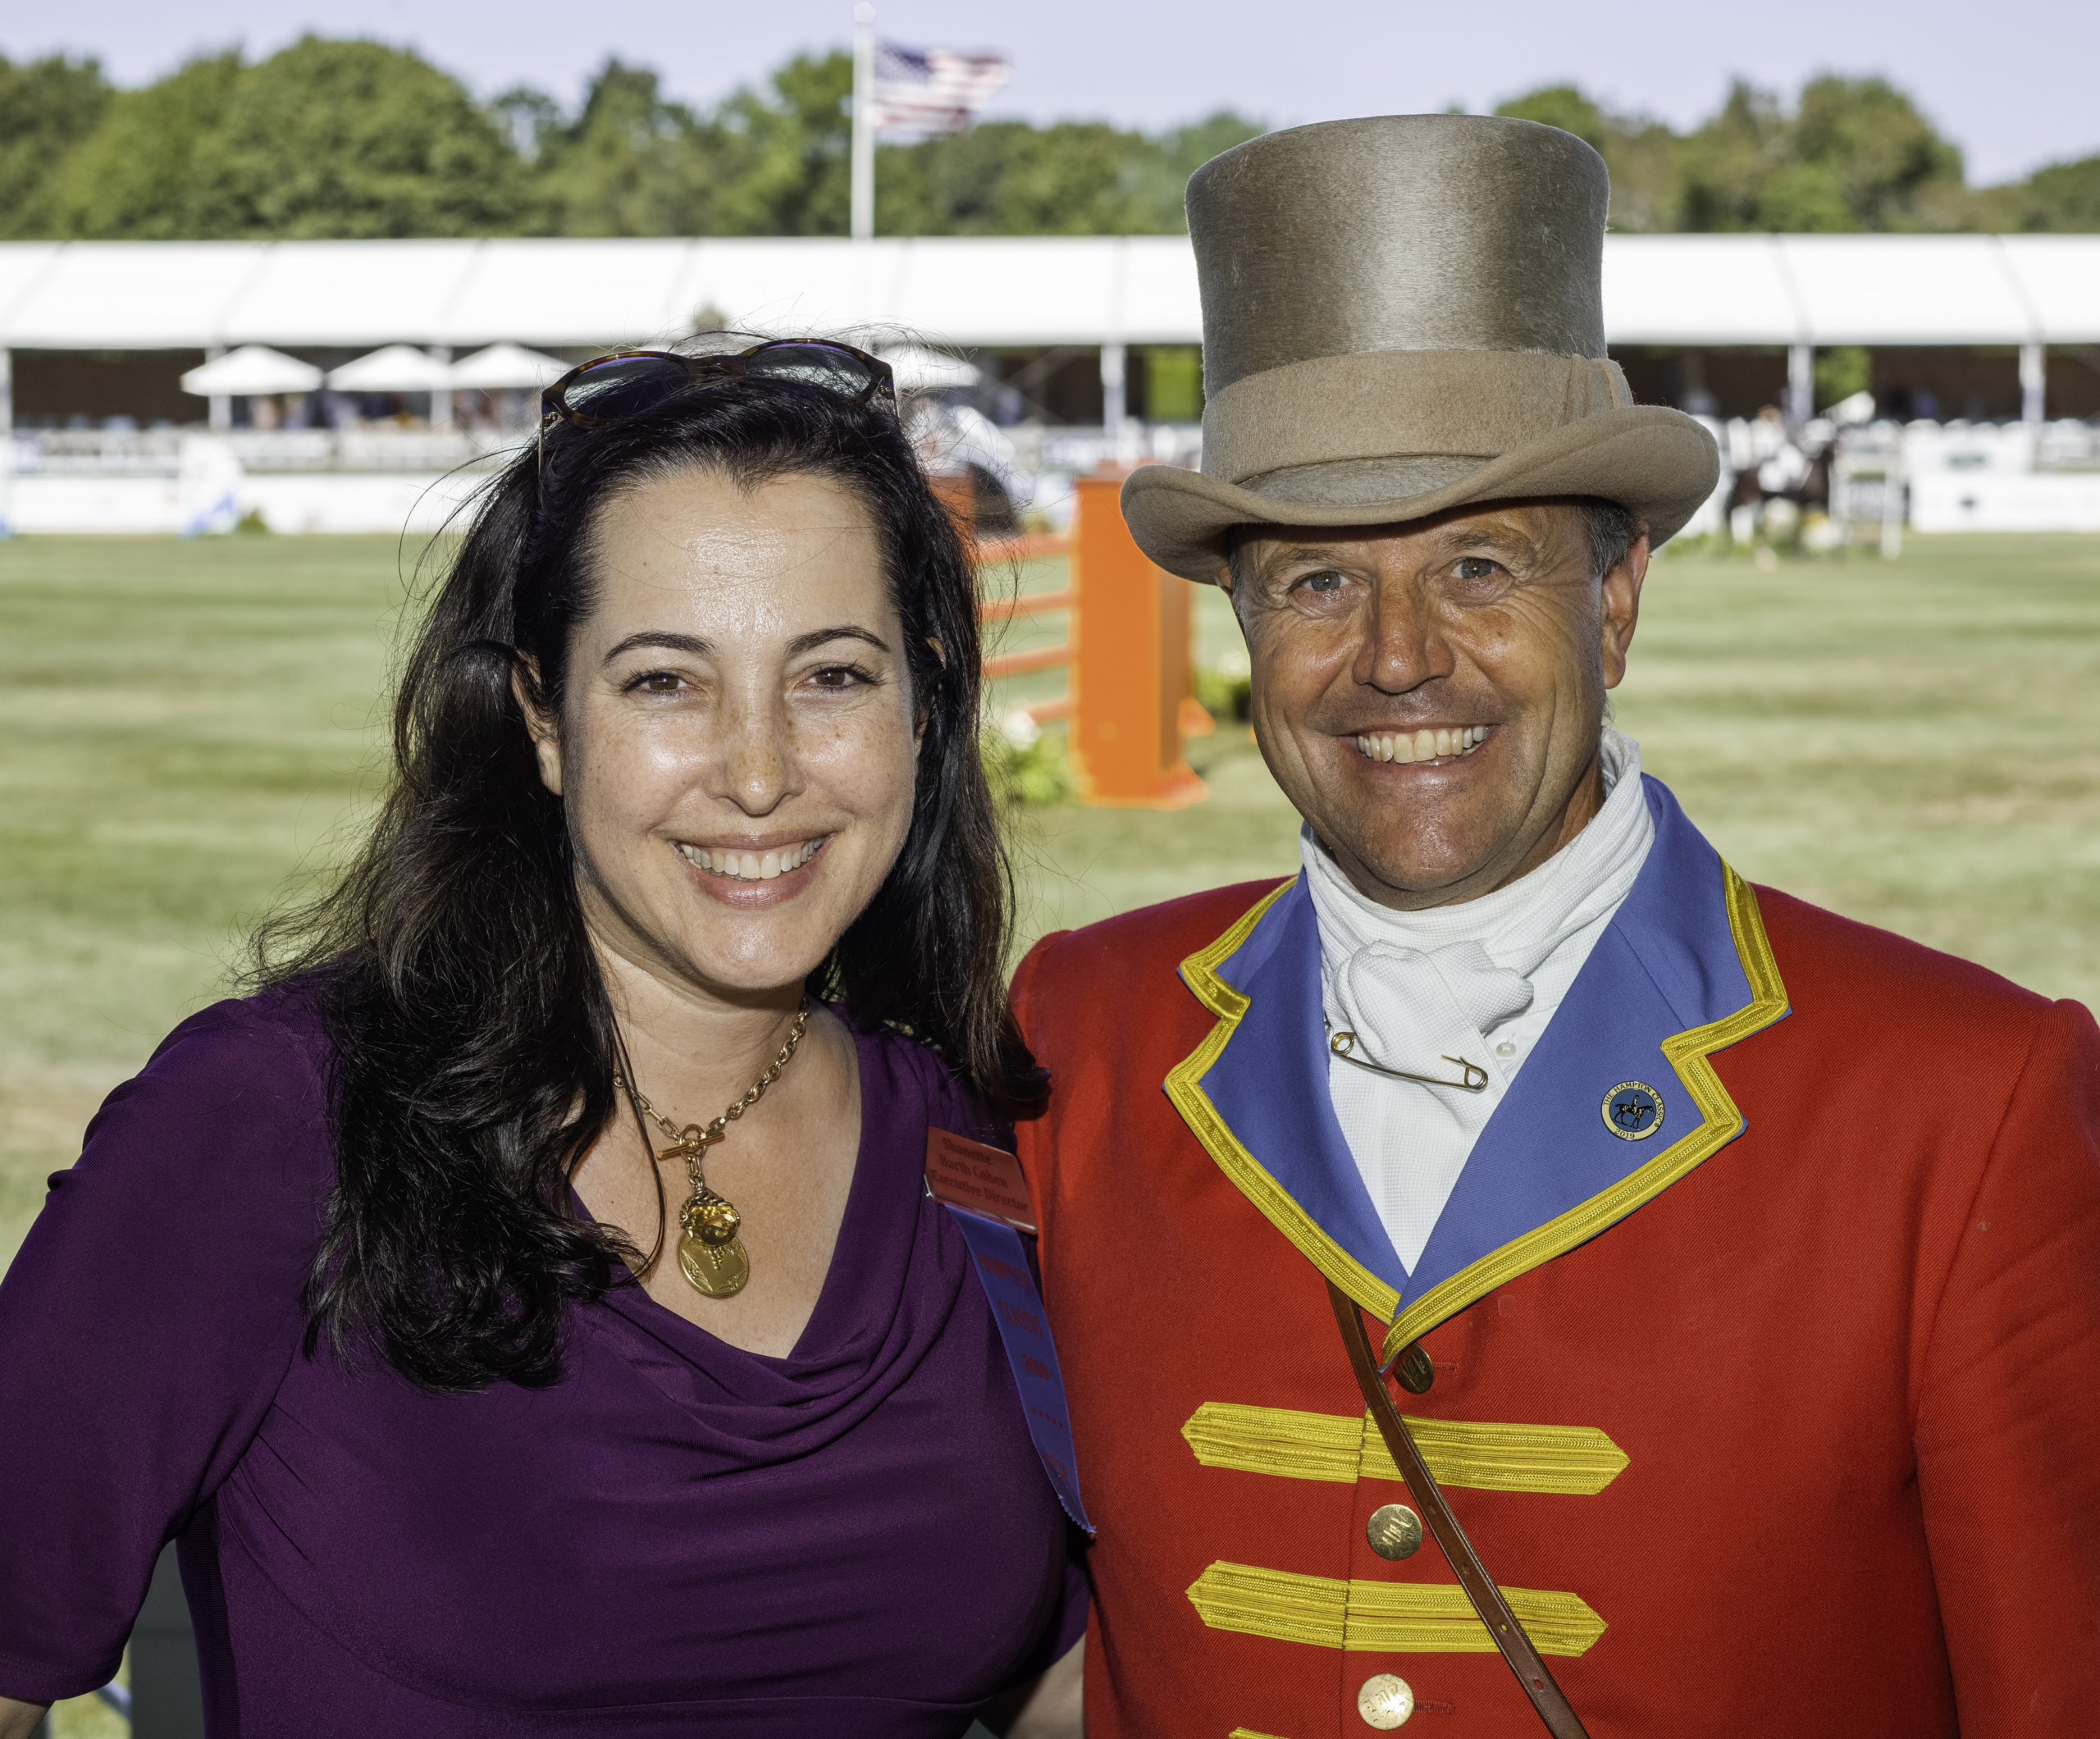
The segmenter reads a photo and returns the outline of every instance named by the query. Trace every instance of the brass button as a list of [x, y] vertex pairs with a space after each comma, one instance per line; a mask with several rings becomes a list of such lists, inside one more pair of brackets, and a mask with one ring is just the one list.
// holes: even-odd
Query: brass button
[[1367, 1541], [1376, 1554], [1390, 1561], [1408, 1558], [1420, 1547], [1423, 1536], [1423, 1525], [1418, 1513], [1404, 1504], [1391, 1503], [1381, 1506], [1370, 1516], [1366, 1530]]
[[1366, 1680], [1358, 1692], [1358, 1707], [1360, 1716], [1369, 1727], [1381, 1731], [1398, 1728], [1408, 1719], [1414, 1709], [1414, 1696], [1407, 1682], [1395, 1674], [1380, 1673]]
[[1409, 1345], [1397, 1361], [1396, 1374], [1402, 1386], [1411, 1394], [1420, 1394], [1428, 1392], [1434, 1381], [1434, 1371], [1431, 1358], [1418, 1340]]

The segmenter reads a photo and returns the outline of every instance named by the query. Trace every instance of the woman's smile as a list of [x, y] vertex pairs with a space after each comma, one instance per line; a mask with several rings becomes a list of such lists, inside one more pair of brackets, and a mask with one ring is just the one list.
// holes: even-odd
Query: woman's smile
[[687, 867], [688, 876], [704, 895], [726, 905], [743, 910], [777, 906], [789, 901], [808, 888], [818, 872], [819, 856], [833, 835], [824, 833], [781, 842], [776, 837], [756, 842], [718, 842], [707, 845], [674, 840], [673, 848]]

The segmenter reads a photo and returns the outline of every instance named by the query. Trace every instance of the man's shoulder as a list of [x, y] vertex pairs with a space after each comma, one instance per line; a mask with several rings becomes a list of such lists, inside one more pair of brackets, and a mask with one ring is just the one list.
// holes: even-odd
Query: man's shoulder
[[1238, 882], [1139, 907], [1073, 930], [1053, 930], [1028, 952], [1035, 970], [1059, 975], [1110, 968], [1121, 971], [1139, 960], [1168, 960], [1175, 965], [1214, 941], [1290, 878], [1270, 875], [1259, 882]]
[[1102, 975], [1125, 982], [1132, 974], [1162, 965], [1171, 972], [1189, 956], [1210, 944], [1289, 878], [1271, 878], [1209, 889], [1127, 912], [1089, 925], [1046, 935], [1029, 952], [1019, 976], [1036, 985], [1053, 980], [1063, 988]]
[[1897, 1013], [1962, 1025], [1971, 1020], [2025, 1025], [2043, 1015], [2050, 1000], [1982, 965], [1761, 885], [1755, 888], [1759, 912], [1794, 1008], [1820, 1007], [1863, 1017]]
[[[1754, 1071], [1769, 1065], [1792, 1079], [1804, 1070], [1834, 1084], [1901, 1083], [1909, 1098], [1920, 1103], [1973, 1094], [1984, 1081], [2011, 1091], [2016, 1080], [2069, 1075], [2100, 1079], [2100, 1038], [2089, 1012], [2074, 1002], [2053, 1002], [1983, 966], [1767, 888], [1756, 889], [1760, 911], [1790, 1009], [1763, 1043], [1746, 1046], [1740, 1066]], [[1967, 1098], [1963, 1116], [1973, 1115], [1977, 1102]]]

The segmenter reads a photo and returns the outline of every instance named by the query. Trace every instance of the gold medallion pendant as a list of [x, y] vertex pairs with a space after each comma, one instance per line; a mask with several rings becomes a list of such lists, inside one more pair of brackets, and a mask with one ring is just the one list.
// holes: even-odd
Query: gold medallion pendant
[[737, 1208], [705, 1183], [702, 1163], [707, 1149], [724, 1139], [729, 1125], [756, 1103], [792, 1057], [807, 1027], [808, 1006], [806, 997], [794, 1018], [784, 1043], [766, 1070], [739, 1101], [705, 1126], [690, 1124], [681, 1128], [658, 1110], [619, 1074], [614, 1083], [631, 1096], [638, 1111], [655, 1120], [674, 1143], [655, 1154], [659, 1162], [684, 1160], [692, 1194], [681, 1210], [678, 1257], [680, 1271], [687, 1282], [705, 1296], [719, 1299], [733, 1297], [746, 1285], [751, 1271], [748, 1254], [737, 1235], [742, 1221]]
[[750, 1277], [749, 1256], [737, 1234], [742, 1217], [733, 1204], [702, 1184], [697, 1194], [687, 1203], [680, 1215], [682, 1230], [678, 1246], [679, 1267], [687, 1281], [704, 1294], [714, 1298], [729, 1298], [742, 1290]]
[[709, 1244], [688, 1235], [680, 1237], [678, 1257], [683, 1276], [694, 1288], [710, 1298], [728, 1298], [740, 1292], [747, 1282], [750, 1271], [749, 1260], [741, 1240], [734, 1238], [722, 1244]]

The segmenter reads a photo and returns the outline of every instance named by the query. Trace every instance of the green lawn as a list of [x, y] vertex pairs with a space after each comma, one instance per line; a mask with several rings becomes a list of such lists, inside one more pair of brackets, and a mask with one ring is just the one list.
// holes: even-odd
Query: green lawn
[[[373, 788], [381, 696], [412, 558], [390, 541], [262, 538], [208, 541], [22, 540], [0, 550], [0, 1260], [11, 1256], [52, 1169], [70, 1162], [88, 1114], [178, 1018], [220, 993], [251, 921], [326, 866]], [[1747, 874], [1984, 961], [2043, 992], [2093, 1000], [2100, 980], [2100, 539], [1911, 540], [1901, 562], [1830, 561], [1762, 572], [1747, 562], [1679, 556], [1659, 564], [1618, 718], [1728, 856]], [[1198, 888], [1291, 869], [1295, 825], [1240, 728], [1190, 744], [1211, 800], [1174, 815], [1066, 808], [1024, 815], [1019, 839], [1029, 930], [1081, 922]], [[1230, 616], [1208, 594], [1199, 628], [1208, 659], [1234, 644]], [[1063, 633], [1056, 618], [1021, 626], [1008, 645]], [[1055, 675], [1016, 686], [1030, 697], [1058, 686]], [[1028, 583], [1056, 583], [1054, 564], [1040, 565]]]

